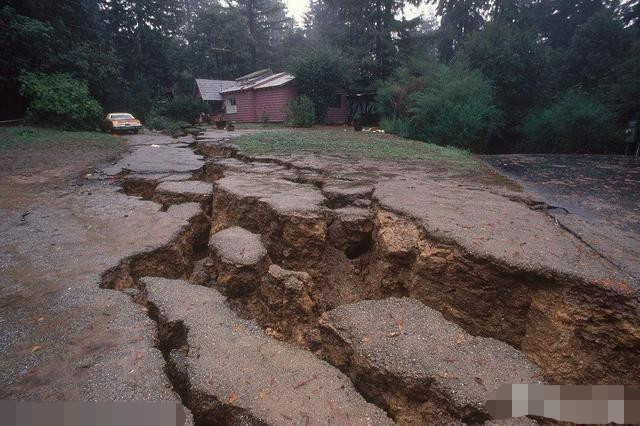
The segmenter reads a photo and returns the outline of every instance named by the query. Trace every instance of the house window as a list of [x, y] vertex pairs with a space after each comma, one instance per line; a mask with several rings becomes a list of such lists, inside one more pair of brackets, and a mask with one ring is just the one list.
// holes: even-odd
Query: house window
[[226, 99], [226, 112], [229, 113], [236, 113], [237, 111], [237, 109], [236, 98], [230, 98]]
[[332, 102], [331, 108], [338, 108], [338, 109], [342, 107], [342, 94], [336, 94], [334, 97], [333, 104]]

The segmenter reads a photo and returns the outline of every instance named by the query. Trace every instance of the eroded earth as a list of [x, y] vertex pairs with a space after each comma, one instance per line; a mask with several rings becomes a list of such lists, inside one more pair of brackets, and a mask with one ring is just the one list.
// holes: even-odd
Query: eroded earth
[[[240, 150], [226, 132], [210, 130], [198, 136], [175, 139], [152, 133], [131, 137], [123, 157], [79, 183], [18, 195], [14, 184], [2, 207], [1, 397], [25, 400], [180, 401], [196, 424], [436, 424], [492, 422], [484, 402], [500, 383], [617, 384], [640, 385], [639, 241], [630, 233], [603, 232], [600, 223], [558, 207], [535, 191], [520, 191], [500, 180], [474, 180], [433, 170], [419, 162], [391, 162], [313, 155], [248, 156]], [[545, 420], [520, 418], [510, 424], [534, 424]]]

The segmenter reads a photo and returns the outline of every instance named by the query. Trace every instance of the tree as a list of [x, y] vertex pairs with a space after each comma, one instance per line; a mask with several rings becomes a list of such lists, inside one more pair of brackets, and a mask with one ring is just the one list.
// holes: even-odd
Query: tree
[[315, 106], [315, 122], [321, 122], [324, 120], [327, 108], [329, 107], [335, 98], [337, 89], [343, 86], [344, 70], [343, 64], [340, 58], [327, 50], [318, 48], [316, 49], [309, 49], [301, 52], [291, 68], [292, 73], [296, 78], [295, 82], [299, 93], [307, 96], [311, 99]]
[[483, 14], [486, 10], [489, 4], [489, 0], [432, 0], [430, 1], [437, 4], [437, 13], [441, 20], [441, 25], [438, 37], [438, 49], [441, 60], [445, 63], [449, 63], [453, 58], [456, 52], [468, 37], [474, 32], [481, 28], [484, 22]]
[[603, 96], [614, 109], [620, 124], [626, 125], [627, 121], [633, 119], [640, 120], [640, 40], [636, 40], [627, 53], [626, 59], [615, 68], [609, 83], [602, 90]]
[[194, 20], [190, 31], [186, 33], [188, 44], [185, 57], [181, 59], [188, 66], [190, 75], [197, 78], [214, 78], [230, 79], [251, 72], [253, 67], [251, 55], [247, 47], [252, 43], [247, 28], [246, 19], [238, 8], [211, 7], [202, 11]]
[[365, 1], [351, 0], [315, 0], [310, 3], [310, 10], [306, 19], [306, 25], [312, 39], [337, 49], [346, 57], [352, 59], [351, 79], [355, 90], [370, 90], [375, 80], [387, 78], [398, 64], [399, 45], [411, 35], [411, 29], [415, 29], [420, 24], [420, 19], [406, 20], [400, 15], [406, 5], [418, 5], [421, 0], [369, 0]]
[[142, 73], [150, 84], [156, 89], [162, 86], [170, 85], [175, 79], [176, 69], [169, 59], [173, 50], [180, 48], [181, 41], [177, 38], [180, 34], [185, 17], [185, 11], [183, 0], [101, 0], [104, 18], [108, 31], [107, 36], [110, 42], [116, 49], [124, 64], [124, 74], [127, 79], [133, 79], [136, 74]]
[[416, 136], [423, 140], [443, 145], [450, 145], [478, 152], [484, 152], [489, 139], [500, 128], [502, 121], [502, 114], [495, 104], [494, 91], [489, 80], [484, 77], [481, 73], [458, 66], [452, 67], [441, 65], [433, 75], [428, 76], [425, 89], [410, 96], [411, 104], [410, 111], [415, 129]]
[[631, 40], [620, 19], [609, 9], [602, 9], [589, 18], [584, 24], [577, 28], [568, 47], [563, 68], [563, 82], [566, 87], [578, 86], [588, 90], [595, 89], [609, 78], [613, 69], [622, 63], [629, 48]]
[[437, 70], [435, 64], [427, 62], [412, 62], [395, 70], [390, 78], [384, 81], [378, 88], [376, 95], [376, 110], [380, 116], [396, 120], [408, 121], [412, 115], [409, 110], [411, 106], [410, 99], [412, 94], [423, 91], [428, 84], [427, 80], [429, 75], [434, 75]]
[[565, 48], [570, 44], [576, 30], [586, 23], [595, 13], [608, 7], [612, 8], [618, 3], [617, 0], [547, 0], [534, 2], [531, 8], [531, 18], [535, 25], [541, 36], [545, 38], [553, 48]]
[[68, 74], [25, 73], [19, 78], [22, 84], [21, 93], [30, 100], [28, 112], [28, 118], [33, 122], [66, 129], [77, 130], [83, 129], [94, 130], [102, 117], [102, 110], [97, 101], [90, 96], [87, 81], [73, 80]]
[[290, 100], [285, 110], [287, 124], [296, 127], [312, 127], [315, 116], [315, 109], [313, 101], [307, 96], [302, 95]]
[[[11, 118], [19, 117], [26, 106], [19, 94], [20, 83], [17, 78], [22, 70], [43, 71], [50, 69], [49, 57], [53, 55], [52, 47], [54, 43], [54, 29], [47, 23], [18, 14], [15, 9], [9, 6], [5, 6], [0, 9], [0, 54], [0, 95], [4, 101], [0, 105], [0, 116]], [[41, 49], [34, 49], [33, 46], [41, 46]]]
[[523, 126], [525, 138], [524, 150], [528, 152], [563, 153], [599, 153], [606, 152], [614, 147], [620, 136], [619, 130], [616, 128], [614, 115], [608, 107], [596, 98], [583, 92], [569, 91], [562, 96], [556, 103], [544, 109], [533, 112], [526, 118]]
[[473, 34], [465, 44], [457, 59], [479, 70], [492, 81], [495, 90], [497, 106], [505, 113], [505, 126], [500, 137], [492, 141], [491, 151], [507, 151], [520, 136], [519, 131], [524, 116], [532, 109], [544, 105], [550, 98], [556, 84], [554, 80], [555, 73], [552, 61], [552, 51], [538, 40], [536, 32], [532, 29], [499, 21], [495, 21], [486, 25], [484, 29]]
[[244, 17], [246, 21], [246, 26], [249, 34], [248, 47], [251, 60], [251, 65], [254, 69], [259, 65], [268, 65], [271, 49], [275, 46], [281, 44], [285, 33], [293, 30], [293, 19], [287, 16], [286, 7], [281, 0], [236, 0], [233, 3]]

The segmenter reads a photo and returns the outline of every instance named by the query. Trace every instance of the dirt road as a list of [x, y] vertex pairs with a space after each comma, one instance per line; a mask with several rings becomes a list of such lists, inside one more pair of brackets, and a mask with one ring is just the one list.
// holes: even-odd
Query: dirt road
[[[83, 162], [68, 162], [69, 155], [50, 153], [47, 165], [37, 160], [38, 170], [26, 164], [9, 176], [3, 176], [1, 185], [0, 268], [2, 278], [0, 326], [0, 385], [2, 398], [39, 401], [67, 400], [78, 401], [158, 400], [179, 401], [162, 371], [164, 364], [161, 354], [154, 346], [155, 326], [140, 307], [134, 308], [126, 294], [99, 289], [102, 274], [128, 256], [168, 243], [176, 232], [189, 223], [192, 214], [179, 211], [160, 212], [156, 203], [134, 199], [119, 192], [119, 188], [110, 178], [86, 167], [100, 168], [105, 155], [85, 156]], [[202, 166], [201, 159], [189, 150], [179, 150], [175, 144], [170, 149], [189, 154], [189, 167], [196, 169]], [[165, 160], [164, 168], [184, 170], [185, 163], [176, 164], [172, 158]]]

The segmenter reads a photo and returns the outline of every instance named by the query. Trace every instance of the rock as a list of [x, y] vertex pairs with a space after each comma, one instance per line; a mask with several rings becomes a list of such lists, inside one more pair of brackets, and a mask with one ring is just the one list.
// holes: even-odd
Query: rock
[[186, 181], [164, 181], [157, 186], [153, 200], [164, 205], [178, 204], [188, 202], [198, 202], [204, 204], [210, 203], [212, 195], [212, 187], [211, 183], [199, 181], [188, 180]]
[[267, 264], [267, 252], [261, 241], [260, 236], [240, 227], [235, 226], [213, 234], [209, 241], [210, 255], [213, 265], [211, 274], [217, 277], [216, 281], [217, 285], [225, 294], [236, 295], [244, 294], [255, 290], [258, 286]]
[[334, 180], [327, 183], [322, 187], [322, 191], [329, 201], [329, 204], [333, 207], [343, 207], [352, 204], [359, 199], [369, 199], [374, 191], [374, 186], [363, 182], [355, 181], [346, 181]]
[[183, 281], [158, 278], [142, 278], [148, 293], [148, 299], [159, 319], [161, 340], [174, 349], [170, 353], [170, 374], [180, 385], [180, 392], [185, 397], [197, 423], [210, 422], [230, 424], [312, 424], [393, 425], [383, 411], [363, 399], [344, 375], [309, 352], [271, 338], [251, 322], [240, 319], [228, 308], [222, 295], [213, 289], [191, 285]]
[[475, 423], [491, 419], [484, 404], [502, 383], [539, 383], [542, 376], [540, 370], [526, 359], [524, 355], [512, 347], [495, 339], [471, 336], [460, 327], [448, 321], [438, 312], [413, 299], [405, 298], [391, 298], [377, 301], [366, 301], [341, 306], [322, 315], [320, 322], [324, 353], [327, 359], [347, 373], [366, 397], [389, 410], [400, 423], [421, 424], [446, 423], [460, 421]]

